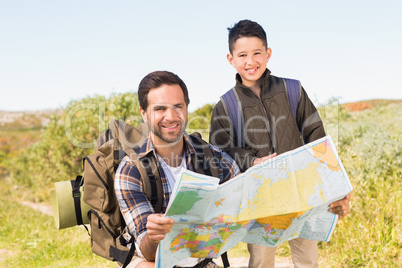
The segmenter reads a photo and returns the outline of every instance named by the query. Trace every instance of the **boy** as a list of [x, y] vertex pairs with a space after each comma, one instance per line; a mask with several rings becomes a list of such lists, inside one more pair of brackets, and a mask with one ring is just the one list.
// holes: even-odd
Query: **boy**
[[[237, 70], [235, 90], [243, 116], [243, 144], [236, 143], [236, 134], [223, 104], [221, 100], [214, 108], [211, 120], [210, 143], [214, 144], [223, 149], [237, 162], [242, 172], [255, 165], [263, 162], [274, 155], [283, 153], [325, 136], [323, 125], [316, 109], [302, 87], [295, 119], [292, 115], [283, 79], [272, 75], [266, 66], [272, 54], [272, 50], [268, 47], [266, 33], [258, 23], [248, 20], [242, 20], [229, 29], [229, 53], [227, 57], [228, 61]], [[298, 238], [290, 241], [293, 261], [296, 267], [318, 267], [318, 255], [317, 242]], [[250, 255], [249, 267], [275, 267], [275, 254], [276, 248], [248, 244]], [[330, 211], [337, 214], [342, 218], [349, 213], [349, 195], [342, 200], [332, 203]]]

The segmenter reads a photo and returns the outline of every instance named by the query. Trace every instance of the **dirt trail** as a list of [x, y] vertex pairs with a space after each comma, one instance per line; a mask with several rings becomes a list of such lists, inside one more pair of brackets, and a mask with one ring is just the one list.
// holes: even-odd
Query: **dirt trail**
[[32, 209], [37, 210], [41, 212], [46, 215], [53, 216], [53, 212], [52, 207], [51, 205], [47, 205], [43, 204], [35, 203], [27, 201], [21, 201], [21, 204], [27, 206], [31, 207]]
[[[239, 257], [235, 258], [229, 256], [229, 261], [231, 265], [230, 267], [233, 268], [248, 268], [248, 264], [249, 258], [245, 257]], [[275, 261], [275, 268], [294, 268], [294, 266], [292, 262], [290, 257], [282, 257], [276, 256]], [[223, 267], [222, 261], [221, 258], [219, 258], [213, 261], [219, 266]]]

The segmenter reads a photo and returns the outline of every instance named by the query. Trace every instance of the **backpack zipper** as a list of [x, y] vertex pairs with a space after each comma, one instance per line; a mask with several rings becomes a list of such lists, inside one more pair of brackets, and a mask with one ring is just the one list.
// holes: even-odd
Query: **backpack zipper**
[[91, 209], [88, 213], [88, 214], [92, 213], [93, 214], [97, 217], [98, 221], [98, 229], [101, 229], [102, 227], [103, 226], [111, 236], [115, 239], [118, 237], [107, 227], [102, 219], [97, 212], [93, 209]]
[[84, 159], [87, 160], [90, 165], [96, 174], [97, 176], [100, 180], [106, 189], [107, 190], [109, 190], [109, 186], [107, 184], [102, 178], [96, 169], [93, 164], [89, 159], [87, 155]]

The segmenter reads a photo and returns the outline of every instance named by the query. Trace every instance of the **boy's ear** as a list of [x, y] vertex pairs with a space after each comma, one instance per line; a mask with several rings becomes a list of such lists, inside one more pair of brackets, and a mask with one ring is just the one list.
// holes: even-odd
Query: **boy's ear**
[[227, 57], [227, 59], [230, 64], [234, 67], [235, 67], [233, 61], [233, 57], [230, 52], [229, 54], [228, 52]]
[[272, 54], [272, 52], [271, 48], [267, 48], [267, 52], [266, 50], [267, 56], [267, 62], [268, 62]]

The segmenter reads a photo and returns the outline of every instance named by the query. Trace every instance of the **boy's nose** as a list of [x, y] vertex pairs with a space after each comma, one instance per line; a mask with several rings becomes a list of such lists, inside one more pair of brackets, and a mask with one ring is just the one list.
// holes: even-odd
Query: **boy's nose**
[[246, 59], [247, 64], [249, 64], [253, 63], [253, 57], [252, 56], [248, 56]]

